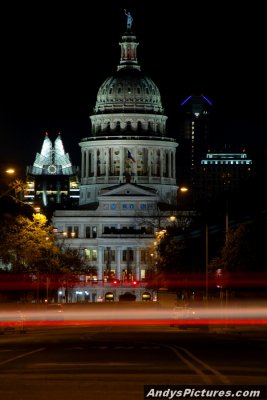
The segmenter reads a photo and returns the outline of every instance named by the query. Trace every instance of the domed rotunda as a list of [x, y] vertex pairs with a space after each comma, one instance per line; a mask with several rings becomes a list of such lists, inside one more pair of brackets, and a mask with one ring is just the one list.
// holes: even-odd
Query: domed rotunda
[[[176, 202], [177, 189], [175, 169], [176, 163], [175, 156], [177, 144], [175, 140], [166, 136], [166, 117], [163, 109], [159, 90], [153, 80], [143, 74], [138, 63], [136, 53], [138, 44], [130, 23], [121, 40], [121, 58], [116, 72], [105, 80], [98, 90], [96, 103], [91, 118], [91, 135], [82, 139], [79, 144], [81, 148], [81, 175], [79, 208], [67, 210], [57, 210], [53, 217], [53, 224], [59, 232], [64, 232], [64, 244], [81, 252], [88, 267], [80, 286], [63, 295], [70, 301], [119, 301], [129, 299], [139, 301], [154, 299], [154, 289], [147, 286], [151, 272], [155, 266], [152, 252], [157, 231], [171, 222], [169, 211]], [[161, 203], [165, 203], [161, 210]]]
[[176, 195], [177, 188], [176, 183], [175, 167], [176, 163], [175, 156], [177, 144], [174, 138], [166, 137], [166, 123], [167, 117], [164, 113], [159, 89], [152, 79], [143, 74], [137, 60], [137, 49], [138, 43], [130, 25], [123, 35], [120, 43], [121, 51], [121, 57], [116, 73], [106, 79], [98, 90], [96, 103], [91, 118], [91, 136], [82, 139], [80, 143], [81, 149], [81, 176], [80, 201], [81, 205], [97, 201], [98, 190], [115, 184], [134, 183], [155, 189], [160, 197], [160, 201], [167, 202]]

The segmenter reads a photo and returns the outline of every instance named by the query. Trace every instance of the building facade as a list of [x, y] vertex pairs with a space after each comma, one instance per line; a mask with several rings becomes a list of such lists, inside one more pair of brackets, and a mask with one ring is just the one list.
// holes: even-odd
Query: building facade
[[79, 169], [71, 164], [69, 154], [65, 152], [61, 135], [59, 133], [53, 145], [53, 144], [46, 132], [41, 151], [41, 153], [37, 153], [33, 166], [28, 166], [26, 170], [26, 189], [24, 190], [23, 199], [26, 203], [44, 208], [51, 207], [57, 207], [60, 205], [70, 205], [74, 206], [78, 205], [79, 199]]
[[252, 159], [249, 158], [245, 150], [233, 153], [227, 152], [207, 152], [206, 157], [201, 160], [201, 165], [196, 170], [196, 184], [195, 188], [198, 195], [198, 199], [207, 200], [207, 196], [218, 196], [222, 194], [228, 194], [235, 193], [243, 186], [247, 184], [254, 175], [254, 171]]
[[[120, 44], [121, 50], [120, 62], [115, 73], [104, 81], [98, 91], [95, 107], [91, 116], [91, 134], [80, 141], [81, 158], [80, 201], [77, 210], [55, 210], [53, 217], [53, 226], [57, 229], [58, 240], [64, 241], [64, 245], [79, 249], [88, 263], [88, 275], [83, 278], [80, 288], [75, 289], [69, 301], [85, 300], [92, 301], [112, 299], [116, 301], [128, 296], [137, 300], [152, 299], [153, 293], [147, 286], [147, 280], [151, 269], [155, 269], [153, 258], [153, 246], [156, 231], [168, 223], [169, 212], [165, 210], [170, 209], [176, 202], [178, 188], [176, 182], [176, 155], [177, 141], [166, 134], [166, 120], [159, 90], [154, 81], [142, 73], [137, 58], [137, 49], [138, 43], [129, 23], [126, 31], [122, 36]], [[165, 204], [164, 211], [159, 205]]]
[[186, 186], [190, 186], [191, 190], [194, 188], [196, 177], [195, 171], [200, 165], [202, 160], [208, 152], [211, 140], [213, 106], [210, 100], [204, 95], [198, 96], [188, 96], [181, 104], [179, 110], [179, 143], [177, 165], [177, 181]]

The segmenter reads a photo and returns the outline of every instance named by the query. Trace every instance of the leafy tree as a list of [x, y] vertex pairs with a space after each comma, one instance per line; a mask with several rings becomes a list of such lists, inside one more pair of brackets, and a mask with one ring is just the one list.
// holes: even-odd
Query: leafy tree
[[165, 232], [159, 239], [157, 245], [157, 255], [156, 259], [157, 265], [157, 274], [155, 277], [153, 284], [157, 284], [157, 286], [166, 287], [173, 290], [178, 289], [195, 289], [196, 276], [203, 268], [203, 257], [204, 247], [201, 235], [197, 237], [191, 234], [191, 229], [190, 225], [185, 226], [183, 225], [174, 223], [174, 224], [167, 226]]
[[52, 228], [47, 223], [46, 217], [41, 214], [33, 214], [33, 221], [26, 217], [19, 215], [13, 220], [1, 227], [3, 240], [0, 245], [0, 254], [4, 263], [11, 265], [13, 272], [31, 272], [36, 270], [36, 266], [40, 267], [40, 263], [48, 253], [53, 255], [59, 251], [55, 243]]
[[2, 279], [5, 272], [5, 280], [8, 282], [7, 287], [13, 294], [12, 298], [26, 297], [26, 293], [31, 292], [34, 297], [37, 297], [37, 301], [49, 297], [48, 300], [57, 297], [57, 290], [63, 286], [64, 278], [67, 274], [72, 287], [79, 279], [79, 273], [83, 272], [85, 268], [83, 260], [78, 250], [68, 249], [58, 245], [52, 228], [43, 214], [34, 214], [31, 219], [20, 215], [14, 218], [8, 217], [1, 226], [0, 258], [6, 267], [2, 271]]
[[265, 268], [267, 261], [267, 257], [265, 249], [265, 236], [266, 222], [255, 220], [249, 224], [240, 224], [231, 232], [222, 249], [218, 257], [214, 258], [209, 265], [210, 277], [213, 287], [231, 288], [236, 290], [245, 289], [251, 292], [260, 288], [264, 287], [265, 277]]
[[87, 273], [89, 269], [84, 259], [81, 257], [79, 249], [65, 248], [61, 245], [59, 256], [60, 271], [59, 278], [58, 287], [65, 288], [65, 294], [66, 302], [68, 302], [69, 290], [76, 286], [77, 284], [81, 284], [80, 279], [81, 274], [83, 275]]

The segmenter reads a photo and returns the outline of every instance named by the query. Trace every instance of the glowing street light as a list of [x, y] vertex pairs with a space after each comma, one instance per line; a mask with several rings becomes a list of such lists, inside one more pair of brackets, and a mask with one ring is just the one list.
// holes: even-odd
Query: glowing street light
[[5, 172], [10, 175], [13, 175], [15, 173], [15, 169], [11, 168], [8, 168]]

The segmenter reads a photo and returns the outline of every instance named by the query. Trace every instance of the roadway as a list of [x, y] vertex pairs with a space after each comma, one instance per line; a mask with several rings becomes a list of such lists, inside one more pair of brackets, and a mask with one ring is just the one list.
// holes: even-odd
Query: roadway
[[234, 329], [229, 330], [214, 328], [206, 332], [198, 328], [180, 329], [166, 325], [109, 325], [82, 326], [42, 327], [28, 329], [23, 335], [16, 332], [6, 333], [0, 337], [0, 397], [6, 400], [52, 400], [56, 399], [73, 400], [94, 399], [99, 400], [140, 400], [144, 398], [144, 385], [174, 384], [179, 385], [227, 385], [242, 384], [267, 385], [267, 369], [266, 356], [267, 345], [266, 328]]

